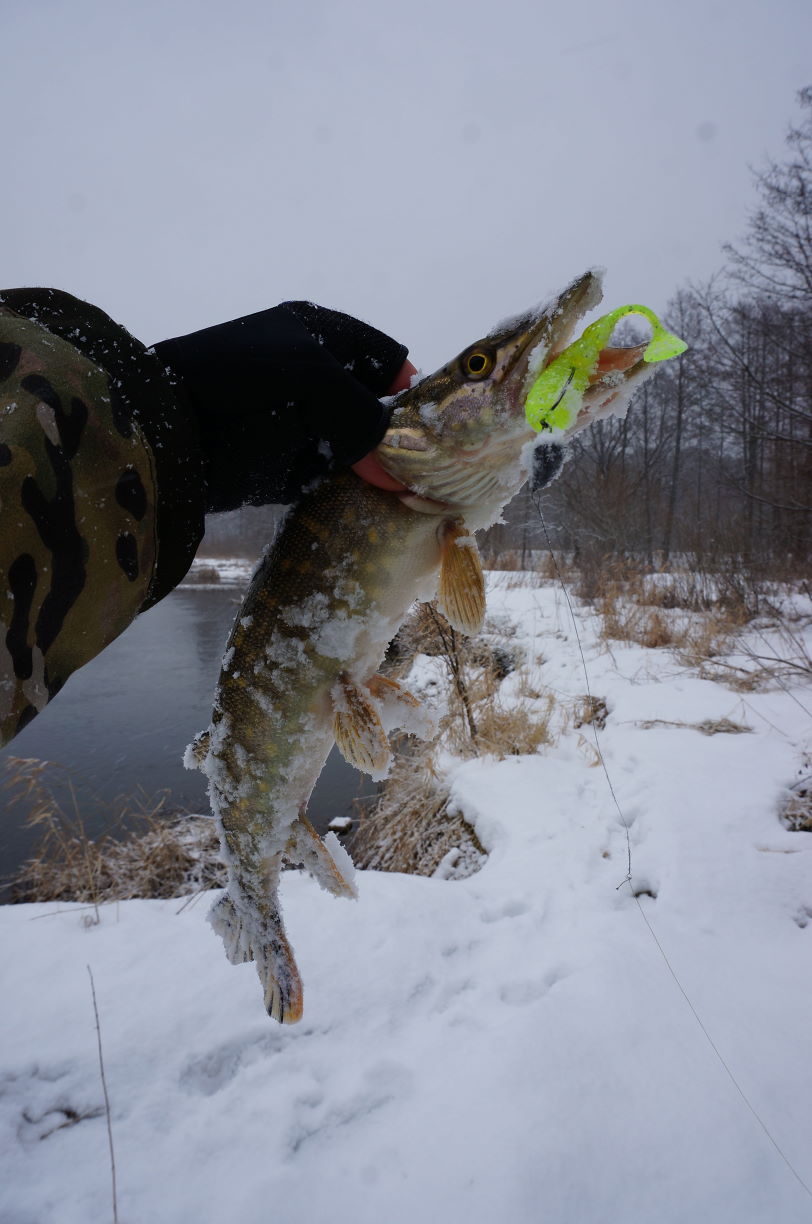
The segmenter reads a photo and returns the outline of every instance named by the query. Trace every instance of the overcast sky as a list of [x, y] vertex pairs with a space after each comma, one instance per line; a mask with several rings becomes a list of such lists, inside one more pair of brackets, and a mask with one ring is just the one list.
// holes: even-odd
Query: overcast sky
[[607, 267], [606, 308], [636, 300], [661, 310], [680, 284], [709, 276], [722, 263], [721, 244], [740, 235], [755, 198], [749, 168], [783, 156], [787, 125], [798, 118], [797, 90], [812, 82], [812, 4], [807, 0], [580, 1], [516, 0], [102, 0], [0, 0], [4, 67], [0, 78], [5, 152], [0, 197], [4, 285], [56, 285], [96, 303], [148, 343], [300, 296], [353, 312], [398, 336], [426, 371], [448, 358], [500, 318], [530, 305], [593, 264]]

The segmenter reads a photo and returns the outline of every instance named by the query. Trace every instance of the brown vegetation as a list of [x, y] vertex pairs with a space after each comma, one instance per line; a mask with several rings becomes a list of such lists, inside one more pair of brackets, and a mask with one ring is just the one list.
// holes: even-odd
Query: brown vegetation
[[792, 788], [781, 813], [782, 823], [790, 830], [796, 832], [812, 832], [812, 779], [806, 777]]
[[399, 755], [374, 807], [362, 816], [351, 846], [354, 861], [362, 868], [432, 876], [450, 857], [454, 860], [449, 874], [458, 879], [473, 874], [484, 861], [485, 853], [472, 828], [458, 811], [449, 809], [449, 792], [434, 771], [431, 749], [418, 756], [407, 753]]
[[144, 793], [120, 798], [105, 815], [106, 833], [98, 838], [91, 838], [69, 772], [47, 761], [12, 757], [6, 761], [1, 787], [10, 805], [24, 802], [29, 809], [27, 823], [42, 834], [35, 852], [10, 882], [13, 902], [48, 901], [80, 902], [96, 908], [104, 902], [140, 897], [167, 898], [224, 884], [225, 872], [219, 861], [219, 843], [212, 819], [167, 811], [167, 795], [148, 796]]
[[[506, 702], [500, 698], [501, 683], [521, 662], [507, 640], [468, 639], [455, 632], [434, 605], [418, 605], [398, 636], [390, 653], [390, 665], [402, 673], [418, 653], [442, 660], [448, 685], [443, 697], [444, 712], [440, 722], [439, 746], [459, 757], [486, 755], [499, 758], [535, 752], [550, 739], [554, 702], [551, 694], [530, 695]], [[436, 747], [427, 747], [418, 757], [408, 750], [398, 756], [374, 806], [362, 816], [352, 844], [353, 855], [362, 867], [432, 875], [441, 867], [445, 875], [458, 879], [479, 869], [485, 853], [462, 814], [448, 808], [448, 793], [434, 769]]]

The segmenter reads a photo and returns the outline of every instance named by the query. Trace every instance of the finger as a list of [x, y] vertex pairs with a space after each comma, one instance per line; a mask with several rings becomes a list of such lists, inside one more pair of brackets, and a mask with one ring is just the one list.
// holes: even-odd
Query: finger
[[353, 471], [365, 481], [386, 491], [403, 492], [407, 487], [387, 473], [378, 460], [373, 451], [351, 466]]
[[412, 377], [419, 372], [412, 362], [407, 359], [404, 363], [396, 378], [388, 390], [387, 394], [394, 394], [401, 390], [407, 389], [411, 384]]

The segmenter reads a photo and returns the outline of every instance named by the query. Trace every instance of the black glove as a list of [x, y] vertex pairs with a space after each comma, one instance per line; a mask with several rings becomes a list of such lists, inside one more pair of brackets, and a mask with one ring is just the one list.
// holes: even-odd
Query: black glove
[[205, 464], [207, 511], [229, 510], [243, 504], [290, 503], [319, 478], [359, 460], [382, 440], [390, 415], [377, 397], [386, 394], [404, 363], [408, 350], [376, 329], [349, 316], [306, 302], [286, 302], [280, 306], [154, 345], [156, 353], [180, 379], [198, 423]]

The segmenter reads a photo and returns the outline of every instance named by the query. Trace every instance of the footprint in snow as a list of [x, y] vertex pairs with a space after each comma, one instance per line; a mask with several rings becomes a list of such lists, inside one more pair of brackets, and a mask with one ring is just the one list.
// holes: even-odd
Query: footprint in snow
[[567, 972], [558, 969], [549, 971], [539, 979], [529, 979], [506, 984], [500, 989], [500, 998], [503, 1003], [512, 1006], [526, 1006], [535, 1002], [543, 997], [559, 982], [568, 976]]
[[272, 1030], [262, 1036], [228, 1042], [206, 1053], [189, 1059], [179, 1075], [180, 1086], [189, 1092], [206, 1096], [213, 1095], [222, 1089], [240, 1072], [241, 1068], [258, 1060], [270, 1058], [279, 1052], [284, 1044], [286, 1034]]
[[411, 1071], [403, 1065], [395, 1062], [383, 1062], [366, 1069], [356, 1091], [341, 1099], [333, 1095], [327, 1095], [317, 1102], [301, 1100], [294, 1104], [307, 1107], [306, 1111], [298, 1108], [289, 1134], [288, 1143], [291, 1154], [295, 1154], [306, 1144], [314, 1140], [330, 1139], [336, 1131], [374, 1113], [410, 1092], [414, 1077]]
[[0, 1072], [0, 1098], [6, 1098], [6, 1107], [19, 1116], [17, 1135], [21, 1143], [26, 1144], [46, 1139], [56, 1132], [72, 1127], [83, 1121], [101, 1116], [104, 1111], [100, 1102], [95, 1099], [92, 1103], [83, 1096], [85, 1089], [78, 1080], [73, 1084], [61, 1084], [59, 1091], [55, 1093], [54, 1085], [69, 1078], [74, 1068], [66, 1064], [43, 1066], [35, 1064], [22, 1070]]
[[519, 917], [527, 913], [530, 907], [526, 902], [518, 899], [511, 899], [498, 906], [483, 910], [480, 916], [483, 923], [495, 923], [507, 918]]

